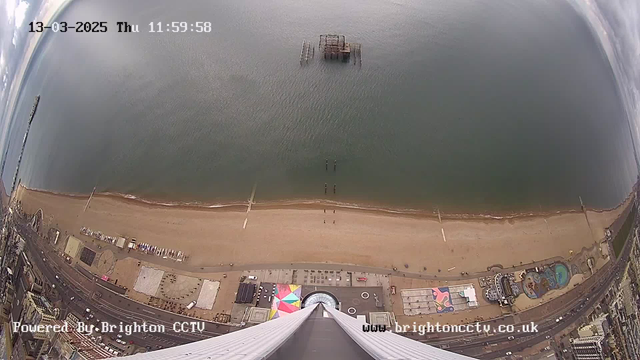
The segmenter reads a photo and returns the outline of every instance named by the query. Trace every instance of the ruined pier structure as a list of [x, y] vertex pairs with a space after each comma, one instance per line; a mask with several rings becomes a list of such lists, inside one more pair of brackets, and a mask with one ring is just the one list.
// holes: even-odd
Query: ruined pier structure
[[319, 49], [323, 54], [325, 59], [332, 60], [334, 59], [346, 62], [353, 60], [354, 66], [357, 62], [361, 65], [362, 60], [361, 56], [362, 52], [360, 43], [347, 43], [344, 35], [324, 34], [326, 35], [320, 35], [319, 45]]
[[[337, 60], [345, 62], [353, 61], [354, 66], [357, 64], [362, 65], [362, 53], [361, 44], [357, 43], [347, 43], [344, 35], [324, 34], [326, 35], [320, 35], [319, 46], [319, 50], [323, 55], [325, 60]], [[315, 46], [311, 45], [307, 40], [303, 41], [300, 56], [300, 61], [301, 65], [308, 64], [309, 60], [314, 58], [315, 54]]]

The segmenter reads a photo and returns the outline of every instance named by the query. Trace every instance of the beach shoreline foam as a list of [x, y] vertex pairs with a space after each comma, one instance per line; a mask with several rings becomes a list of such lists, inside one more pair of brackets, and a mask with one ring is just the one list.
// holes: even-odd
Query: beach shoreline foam
[[[336, 209], [351, 210], [384, 214], [425, 218], [438, 218], [437, 212], [421, 209], [389, 207], [355, 203], [334, 201], [325, 199], [287, 199], [272, 201], [254, 201], [251, 209], [297, 209], [302, 210], [325, 209]], [[94, 198], [112, 198], [152, 207], [158, 207], [179, 208], [195, 210], [212, 210], [245, 211], [249, 201], [220, 203], [165, 201], [149, 199], [130, 194], [114, 192], [99, 192], [94, 194]], [[514, 220], [528, 218], [535, 218], [566, 214], [584, 213], [579, 209], [560, 209], [553, 211], [523, 212], [498, 212], [470, 213], [451, 213], [441, 212], [440, 217], [444, 220], [467, 220], [471, 221], [496, 220]], [[88, 199], [90, 194], [60, 192], [34, 188], [29, 188], [20, 183], [20, 187], [30, 191], [57, 195], [66, 197]], [[588, 212], [600, 213], [614, 211], [619, 209], [628, 203], [633, 194], [631, 193], [615, 207], [603, 209], [586, 208]]]
[[165, 206], [143, 203], [136, 199], [99, 195], [94, 196], [86, 212], [87, 196], [59, 195], [20, 187], [17, 196], [27, 214], [42, 209], [44, 213], [44, 229], [54, 227], [87, 241], [91, 239], [78, 233], [83, 226], [114, 236], [135, 237], [139, 241], [162, 247], [183, 251], [190, 256], [188, 264], [199, 267], [233, 263], [238, 265], [296, 263], [319, 263], [352, 264], [390, 269], [396, 267], [405, 271], [426, 274], [453, 275], [462, 271], [473, 273], [486, 271], [488, 265], [499, 264], [505, 268], [558, 257], [565, 258], [601, 242], [604, 232], [627, 207], [622, 206], [610, 211], [587, 211], [588, 223], [583, 212], [577, 212], [511, 219], [453, 219], [408, 215], [343, 208], [332, 208], [315, 205], [306, 207], [253, 205], [249, 213], [246, 204], [217, 208]]

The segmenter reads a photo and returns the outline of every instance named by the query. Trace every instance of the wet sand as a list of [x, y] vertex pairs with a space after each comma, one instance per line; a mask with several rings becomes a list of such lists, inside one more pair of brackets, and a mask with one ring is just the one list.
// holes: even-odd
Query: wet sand
[[[404, 271], [438, 274], [438, 268], [446, 275], [448, 268], [456, 267], [449, 275], [457, 274], [461, 271], [475, 272], [486, 271], [488, 265], [500, 264], [506, 267], [560, 256], [568, 257], [571, 251], [577, 253], [584, 247], [589, 247], [604, 238], [604, 228], [612, 223], [632, 199], [615, 209], [607, 211], [587, 211], [591, 230], [582, 212], [504, 219], [443, 219], [442, 224], [432, 216], [403, 215], [353, 209], [337, 209], [335, 215], [329, 207], [325, 214], [322, 205], [294, 206], [252, 206], [245, 230], [243, 225], [247, 216], [246, 206], [238, 206], [208, 209], [204, 208], [155, 205], [113, 196], [95, 195], [85, 213], [86, 197], [62, 195], [20, 188], [18, 196], [25, 210], [31, 213], [42, 207], [46, 226], [54, 226], [78, 236], [81, 225], [107, 234], [138, 238], [139, 242], [185, 251], [190, 257], [187, 263], [196, 266], [214, 266], [221, 263], [250, 264], [305, 262], [325, 262], [364, 265], [385, 268], [396, 267]], [[442, 236], [442, 227], [446, 234], [446, 243]]]

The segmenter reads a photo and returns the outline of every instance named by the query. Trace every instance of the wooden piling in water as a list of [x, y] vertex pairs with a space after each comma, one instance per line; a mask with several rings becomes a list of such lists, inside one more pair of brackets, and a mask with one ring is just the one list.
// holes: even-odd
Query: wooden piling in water
[[311, 54], [312, 50], [315, 51], [315, 47], [311, 48], [311, 43], [304, 40], [302, 43], [301, 53], [300, 58], [300, 64], [302, 65], [308, 63], [309, 59], [313, 56]]

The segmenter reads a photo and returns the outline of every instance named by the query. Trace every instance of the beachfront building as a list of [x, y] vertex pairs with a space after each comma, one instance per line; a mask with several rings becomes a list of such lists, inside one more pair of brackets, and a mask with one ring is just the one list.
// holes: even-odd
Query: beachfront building
[[575, 359], [580, 360], [604, 360], [604, 336], [591, 336], [572, 340], [572, 349]]
[[454, 303], [454, 307], [456, 307], [456, 298], [461, 300], [457, 301], [463, 304], [462, 309], [473, 308], [478, 308], [478, 303], [476, 293], [474, 286], [471, 284], [464, 284], [462, 285], [448, 286], [451, 294], [452, 302]]
[[508, 274], [498, 273], [493, 277], [493, 282], [485, 291], [485, 296], [489, 301], [498, 302], [502, 306], [510, 306], [514, 304], [515, 299], [520, 293], [520, 289], [516, 283], [514, 274]]
[[442, 360], [471, 359], [467, 357], [433, 347], [390, 332], [365, 332], [361, 321], [337, 310], [332, 306], [326, 306], [322, 303], [310, 306], [285, 316], [221, 336], [171, 348], [129, 356], [133, 359], [140, 360], [150, 359], [159, 360], [241, 358], [280, 359], [341, 358], [355, 359], [406, 358]]
[[[24, 316], [23, 317], [22, 323], [30, 325], [45, 325], [50, 323], [56, 319], [52, 311], [52, 307], [45, 298], [40, 295], [35, 294], [31, 292], [28, 292], [25, 298]], [[46, 334], [42, 332], [33, 332], [32, 334], [35, 339], [46, 339]]]
[[609, 333], [609, 326], [608, 322], [606, 318], [608, 314], [602, 314], [596, 318], [588, 324], [578, 329], [578, 333], [581, 338], [592, 336], [602, 336], [606, 337]]
[[459, 311], [469, 310], [478, 306], [475, 288], [472, 284], [461, 284], [448, 286], [432, 288], [427, 288], [405, 289], [401, 290], [401, 295], [403, 303], [403, 314], [409, 316], [437, 314]]
[[[23, 314], [21, 324], [37, 326], [50, 324], [55, 321], [55, 318], [52, 306], [43, 296], [28, 291], [24, 298], [24, 303]], [[20, 331], [19, 334], [21, 343], [24, 347], [23, 349], [26, 355], [37, 359], [49, 349], [50, 342], [46, 332], [38, 331], [28, 331], [24, 332]]]
[[[59, 332], [53, 331], [48, 332], [49, 341], [51, 345], [48, 353], [51, 358], [65, 360], [93, 360], [111, 358], [116, 354], [109, 351], [104, 347], [99, 344], [101, 337], [91, 339], [88, 335], [78, 332], [75, 326], [69, 325], [68, 329]], [[63, 326], [64, 322], [57, 320], [51, 324]], [[66, 320], [71, 320], [68, 316]]]

